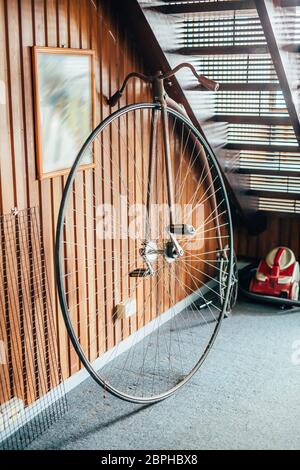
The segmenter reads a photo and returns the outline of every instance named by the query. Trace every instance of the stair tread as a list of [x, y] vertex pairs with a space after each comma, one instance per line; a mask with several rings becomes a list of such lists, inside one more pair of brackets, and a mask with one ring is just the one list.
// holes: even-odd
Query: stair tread
[[[235, 82], [237, 83], [220, 83], [219, 91], [280, 91], [281, 89], [279, 83], [258, 83], [260, 82], [254, 83], [241, 83]], [[187, 87], [183, 88], [187, 91], [202, 91], [205, 89], [200, 85]]]
[[300, 6], [300, 0], [281, 0], [281, 7], [285, 8], [286, 7], [291, 7]]
[[285, 51], [292, 53], [300, 53], [300, 43], [287, 43], [281, 48]]
[[236, 114], [218, 114], [211, 119], [216, 122], [226, 122], [230, 123], [249, 124], [273, 125], [291, 125], [291, 121], [289, 115], [281, 116], [270, 116], [272, 115], [266, 116], [248, 115]]
[[240, 174], [251, 175], [281, 176], [287, 176], [296, 177], [294, 178], [300, 177], [300, 169], [299, 171], [287, 170], [279, 170], [260, 168], [245, 168], [241, 167], [236, 169], [236, 172]]
[[270, 199], [283, 199], [296, 200], [300, 200], [300, 191], [299, 193], [295, 192], [290, 192], [269, 190], [253, 189], [246, 189], [246, 194], [250, 196], [262, 197], [266, 197]]
[[236, 54], [240, 55], [245, 54], [252, 54], [256, 55], [263, 54], [268, 54], [270, 49], [265, 45], [243, 45], [239, 46], [201, 46], [183, 47], [167, 51], [164, 52], [173, 54], [171, 53], [186, 55], [229, 55]]
[[221, 2], [197, 3], [199, 4], [193, 3], [177, 4], [157, 6], [150, 9], [167, 14], [180, 14], [191, 13], [212, 12], [219, 11], [244, 10], [255, 9], [255, 5], [253, 0], [233, 0], [231, 1]]
[[252, 143], [247, 144], [245, 143], [229, 143], [223, 148], [230, 150], [243, 151], [241, 150], [251, 151], [274, 152], [282, 152], [299, 154], [300, 150], [299, 146], [277, 145], [258, 144]]

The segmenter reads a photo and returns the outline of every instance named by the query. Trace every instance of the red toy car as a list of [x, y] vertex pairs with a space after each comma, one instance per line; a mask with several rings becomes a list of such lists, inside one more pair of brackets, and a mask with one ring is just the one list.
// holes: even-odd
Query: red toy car
[[299, 264], [296, 260], [293, 252], [288, 247], [278, 247], [269, 252], [265, 259], [261, 261], [257, 269], [255, 277], [251, 281], [249, 288], [252, 293], [280, 297], [293, 300], [298, 300], [299, 292], [299, 281], [300, 279]]

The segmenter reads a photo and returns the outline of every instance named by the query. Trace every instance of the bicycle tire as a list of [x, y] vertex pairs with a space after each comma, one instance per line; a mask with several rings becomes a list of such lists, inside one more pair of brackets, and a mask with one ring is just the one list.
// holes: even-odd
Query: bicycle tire
[[[66, 213], [66, 205], [70, 196], [77, 170], [88, 148], [98, 135], [111, 124], [114, 120], [134, 111], [143, 110], [156, 110], [161, 111], [161, 107], [159, 104], [147, 103], [140, 103], [127, 106], [113, 113], [97, 126], [87, 139], [77, 156], [67, 179], [63, 194], [58, 217], [56, 236], [55, 258], [56, 274], [56, 280], [59, 300], [63, 316], [67, 331], [73, 346], [81, 362], [93, 379], [106, 390], [115, 396], [124, 400], [136, 403], [145, 404], [154, 403], [162, 400], [170, 396], [190, 380], [202, 365], [215, 341], [223, 318], [226, 311], [226, 307], [231, 289], [230, 281], [226, 287], [224, 302], [212, 334], [204, 350], [192, 369], [180, 382], [162, 393], [151, 396], [137, 396], [122, 392], [103, 379], [99, 373], [94, 368], [82, 346], [76, 334], [70, 317], [67, 299], [64, 287], [64, 275], [62, 249], [62, 243]], [[205, 150], [207, 156], [218, 179], [223, 200], [222, 204], [226, 208], [228, 220], [228, 241], [229, 247], [228, 252], [229, 278], [230, 280], [232, 275], [233, 255], [233, 235], [230, 208], [226, 190], [220, 169], [217, 161], [205, 139], [187, 118], [171, 108], [167, 108], [167, 113], [175, 119], [184, 124], [201, 144]]]

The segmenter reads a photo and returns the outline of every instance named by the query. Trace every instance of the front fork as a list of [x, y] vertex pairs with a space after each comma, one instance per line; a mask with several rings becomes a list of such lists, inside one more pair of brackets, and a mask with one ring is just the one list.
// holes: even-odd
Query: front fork
[[[162, 108], [161, 112], [162, 120], [161, 119], [165, 162], [167, 181], [167, 190], [170, 221], [169, 227], [175, 226], [175, 201], [173, 175], [171, 157], [169, 135], [169, 128], [167, 108], [167, 95], [165, 91], [163, 78], [155, 78], [153, 85], [153, 101], [160, 104]], [[147, 211], [146, 216], [145, 239], [146, 241], [151, 239], [150, 229], [151, 195], [154, 183], [155, 167], [157, 164], [157, 133], [159, 110], [154, 109], [152, 113], [152, 121], [150, 139], [150, 149], [148, 173], [147, 200], [146, 209]], [[183, 251], [178, 242], [174, 233], [169, 230], [170, 242], [174, 245], [174, 249], [178, 256], [183, 256]]]
[[[165, 92], [163, 79], [158, 77], [153, 81], [153, 102], [161, 104], [162, 125], [164, 152], [167, 180], [167, 188], [170, 223], [168, 233], [170, 240], [169, 244], [173, 245], [174, 258], [181, 257], [184, 253], [176, 237], [178, 233], [193, 235], [195, 228], [182, 224], [175, 224], [175, 201], [172, 166], [169, 136], [169, 126], [167, 108], [168, 104], [166, 100], [170, 100]], [[157, 154], [156, 150], [157, 144], [157, 134], [159, 110], [155, 109], [152, 112], [152, 121], [150, 139], [150, 148], [148, 174], [147, 196], [145, 230], [145, 236], [144, 247], [147, 246], [147, 242], [151, 240], [150, 213], [151, 215], [151, 194], [154, 183], [155, 167], [157, 164]], [[222, 246], [222, 238], [219, 221], [218, 208], [215, 195], [213, 191], [213, 184], [214, 182], [210, 173], [210, 168], [203, 148], [199, 142], [199, 157], [207, 171], [208, 177], [208, 184], [211, 189], [210, 196], [212, 200], [213, 212], [217, 212], [215, 215], [216, 219], [217, 237], [220, 256], [223, 257], [224, 253]], [[145, 255], [142, 255], [150, 273], [153, 274], [151, 263]], [[176, 110], [182, 112], [181, 108], [176, 104]], [[145, 254], [145, 249], [141, 251]]]

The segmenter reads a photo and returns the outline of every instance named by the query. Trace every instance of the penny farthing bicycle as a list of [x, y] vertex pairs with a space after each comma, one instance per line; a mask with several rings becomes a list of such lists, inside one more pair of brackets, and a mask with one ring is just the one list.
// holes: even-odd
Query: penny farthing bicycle
[[[189, 120], [183, 109], [167, 96], [163, 83], [181, 68], [188, 66], [203, 86], [214, 91], [219, 87], [214, 81], [198, 75], [190, 64], [182, 64], [166, 74], [160, 72], [150, 77], [135, 72], [127, 76], [122, 87], [109, 100], [110, 107], [117, 104], [131, 78], [138, 78], [152, 85], [153, 102], [127, 105], [110, 115], [94, 129], [82, 147], [69, 174], [63, 193], [57, 226], [56, 255], [57, 285], [62, 312], [68, 333], [79, 359], [96, 382], [117, 397], [136, 403], [153, 403], [168, 397], [190, 380], [203, 363], [215, 340], [225, 313], [232, 286], [233, 244], [232, 224], [227, 194], [218, 164], [206, 140]], [[209, 293], [213, 294], [213, 301], [200, 308], [198, 303]], [[95, 164], [91, 167], [84, 166], [90, 157]]]

